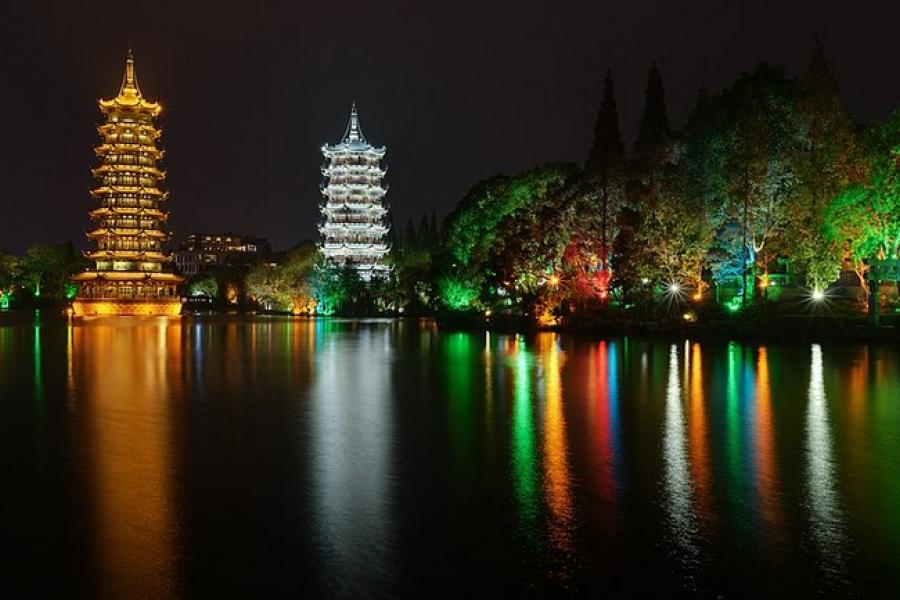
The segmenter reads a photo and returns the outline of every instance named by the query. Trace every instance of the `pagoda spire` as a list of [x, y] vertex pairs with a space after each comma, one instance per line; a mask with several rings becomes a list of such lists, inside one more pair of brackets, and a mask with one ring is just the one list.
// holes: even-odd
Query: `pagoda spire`
[[358, 113], [355, 101], [353, 101], [349, 121], [342, 142], [359, 142], [366, 143], [366, 140], [360, 128]]
[[133, 94], [139, 96], [141, 95], [138, 83], [134, 62], [133, 48], [129, 45], [126, 61], [125, 71], [119, 95]]

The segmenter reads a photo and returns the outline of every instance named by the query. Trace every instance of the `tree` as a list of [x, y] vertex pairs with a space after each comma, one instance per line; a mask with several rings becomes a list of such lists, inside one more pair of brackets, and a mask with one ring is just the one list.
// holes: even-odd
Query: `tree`
[[206, 296], [210, 298], [214, 298], [218, 296], [219, 290], [219, 285], [214, 275], [210, 273], [202, 273], [191, 281], [188, 285], [189, 294], [193, 296]]
[[661, 75], [654, 61], [651, 65], [645, 92], [645, 103], [643, 112], [641, 116], [638, 135], [634, 149], [635, 156], [639, 159], [649, 157], [658, 151], [661, 145], [667, 141], [671, 135], [667, 114], [664, 89]]
[[[571, 260], [582, 262], [593, 256], [597, 259], [591, 268], [592, 272], [586, 277], [592, 282], [598, 283], [605, 299], [610, 277], [610, 257], [613, 242], [618, 232], [618, 215], [626, 201], [626, 161], [623, 142], [618, 119], [614, 85], [610, 70], [605, 77], [602, 103], [596, 121], [593, 143], [584, 170], [588, 188], [587, 194], [595, 205], [582, 213], [586, 220], [584, 229], [574, 242], [568, 253]], [[585, 248], [583, 243], [589, 240], [596, 241], [598, 248]], [[585, 280], [580, 287], [587, 292]], [[581, 246], [582, 252], [576, 251]]]
[[794, 121], [791, 86], [780, 70], [761, 63], [752, 73], [743, 75], [729, 92], [727, 100], [731, 107], [726, 131], [726, 199], [719, 222], [733, 221], [740, 224], [742, 255], [742, 300], [745, 304], [755, 286], [754, 281], [758, 272], [767, 273], [769, 262], [778, 254], [769, 250], [769, 244], [777, 246], [784, 241], [776, 238], [784, 232], [792, 190], [797, 178], [792, 169], [791, 125]]
[[247, 274], [246, 287], [252, 299], [261, 304], [270, 308], [302, 314], [309, 314], [315, 311], [316, 307], [313, 283], [316, 268], [323, 260], [315, 244], [310, 241], [305, 241], [287, 252], [279, 264], [273, 266], [265, 263], [256, 266]]
[[900, 247], [900, 110], [883, 124], [875, 127], [870, 137], [867, 165], [867, 176], [862, 183], [849, 185], [833, 199], [826, 213], [824, 230], [826, 238], [835, 244], [844, 259], [856, 273], [862, 286], [867, 289], [865, 273], [868, 269], [868, 264], [872, 259], [898, 258]]
[[787, 242], [787, 252], [792, 258], [796, 269], [805, 275], [807, 285], [814, 288], [823, 288], [835, 278], [839, 265], [836, 253], [824, 235], [824, 222], [827, 205], [840, 189], [860, 178], [858, 150], [852, 123], [848, 117], [842, 101], [839, 88], [827, 65], [822, 45], [816, 35], [814, 50], [806, 72], [799, 82], [795, 101], [797, 122], [793, 163], [797, 178], [789, 219], [789, 227], [792, 233]]
[[28, 247], [19, 267], [19, 280], [21, 285], [30, 290], [34, 297], [45, 297], [60, 300], [71, 296], [75, 288], [69, 278], [86, 267], [86, 261], [82, 255], [76, 251], [71, 242], [61, 244], [53, 245], [37, 243]]

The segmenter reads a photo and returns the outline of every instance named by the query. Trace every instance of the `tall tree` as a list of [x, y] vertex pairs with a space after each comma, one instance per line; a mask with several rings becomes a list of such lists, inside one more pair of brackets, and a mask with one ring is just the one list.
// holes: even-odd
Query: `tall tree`
[[671, 135], [665, 101], [665, 93], [661, 75], [654, 60], [650, 68], [645, 94], [645, 103], [639, 126], [639, 131], [634, 150], [635, 154], [639, 158], [653, 154], [657, 150], [659, 145], [665, 142]]
[[824, 217], [829, 201], [839, 190], [850, 182], [859, 180], [859, 161], [853, 125], [845, 110], [838, 85], [827, 64], [822, 44], [816, 34], [814, 48], [807, 70], [799, 82], [796, 95], [797, 132], [794, 165], [798, 178], [790, 221], [792, 234], [789, 252], [794, 260], [795, 268], [806, 275], [807, 284], [813, 287], [823, 287], [834, 278], [837, 267], [833, 251], [823, 233]]
[[[576, 233], [573, 249], [580, 248], [590, 263], [590, 255], [597, 255], [596, 261], [601, 281], [609, 279], [611, 247], [617, 232], [618, 214], [625, 202], [625, 174], [626, 160], [622, 135], [620, 131], [614, 84], [610, 70], [605, 77], [603, 95], [594, 130], [594, 139], [585, 167], [585, 174], [588, 185], [588, 193], [596, 203], [596, 211], [589, 211], [586, 216], [595, 218], [582, 223], [584, 229]], [[599, 238], [599, 248], [594, 249], [584, 244]], [[594, 281], [594, 274], [589, 274], [588, 280]]]

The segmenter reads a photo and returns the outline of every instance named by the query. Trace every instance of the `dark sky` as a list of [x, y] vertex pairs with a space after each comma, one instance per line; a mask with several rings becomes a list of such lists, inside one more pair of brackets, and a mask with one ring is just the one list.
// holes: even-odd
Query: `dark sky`
[[782, 64], [794, 76], [806, 66], [817, 27], [851, 113], [860, 120], [881, 118], [900, 105], [900, 2], [884, 0], [662, 1], [407, 1], [174, 2], [14, 1], [0, 7], [0, 112], [4, 120], [0, 145], [0, 248], [18, 252], [31, 242], [82, 241], [86, 226], [98, 97], [114, 97], [120, 83], [127, 44], [133, 42], [143, 94], [161, 102], [173, 228], [178, 240], [191, 231], [234, 231], [268, 236], [279, 249], [315, 235], [322, 143], [340, 139], [353, 98], [358, 102], [364, 132], [373, 143], [386, 145], [390, 202], [398, 225], [426, 210], [446, 214], [477, 180], [551, 161], [582, 161], [588, 149], [606, 67], [613, 68], [625, 137], [634, 139], [649, 62], [656, 58], [665, 80], [670, 119], [680, 126], [703, 83], [715, 91], [761, 60]]

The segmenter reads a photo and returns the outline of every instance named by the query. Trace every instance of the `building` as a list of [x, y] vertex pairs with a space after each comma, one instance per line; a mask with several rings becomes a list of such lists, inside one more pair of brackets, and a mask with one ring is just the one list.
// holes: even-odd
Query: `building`
[[250, 267], [268, 259], [271, 255], [271, 245], [267, 239], [228, 232], [219, 234], [201, 233], [190, 234], [182, 245], [173, 253], [177, 271], [186, 276], [193, 276], [210, 269], [225, 267]]
[[179, 315], [182, 308], [177, 288], [182, 278], [169, 271], [171, 256], [165, 253], [163, 247], [171, 235], [162, 229], [168, 215], [164, 207], [169, 194], [159, 188], [166, 174], [157, 167], [164, 153], [157, 145], [161, 134], [154, 124], [163, 107], [143, 97], [138, 84], [132, 53], [129, 49], [123, 80], [118, 94], [114, 99], [98, 101], [105, 121], [97, 128], [102, 142], [94, 149], [100, 164], [92, 170], [95, 181], [91, 194], [97, 204], [90, 214], [94, 226], [86, 235], [96, 247], [85, 255], [94, 262], [94, 268], [72, 277], [80, 288], [72, 305], [76, 315]]
[[386, 151], [384, 147], [376, 148], [367, 141], [361, 130], [355, 102], [351, 109], [350, 119], [342, 139], [337, 145], [323, 145], [322, 151], [325, 161], [322, 171], [325, 180], [322, 185], [323, 200], [320, 206], [324, 218], [319, 228], [321, 235], [320, 248], [328, 264], [338, 266], [349, 264], [356, 268], [363, 279], [369, 281], [374, 274], [385, 275], [389, 269], [383, 260], [389, 249], [386, 238], [388, 232], [387, 207], [384, 202], [386, 190], [382, 182], [386, 170], [380, 165]]

